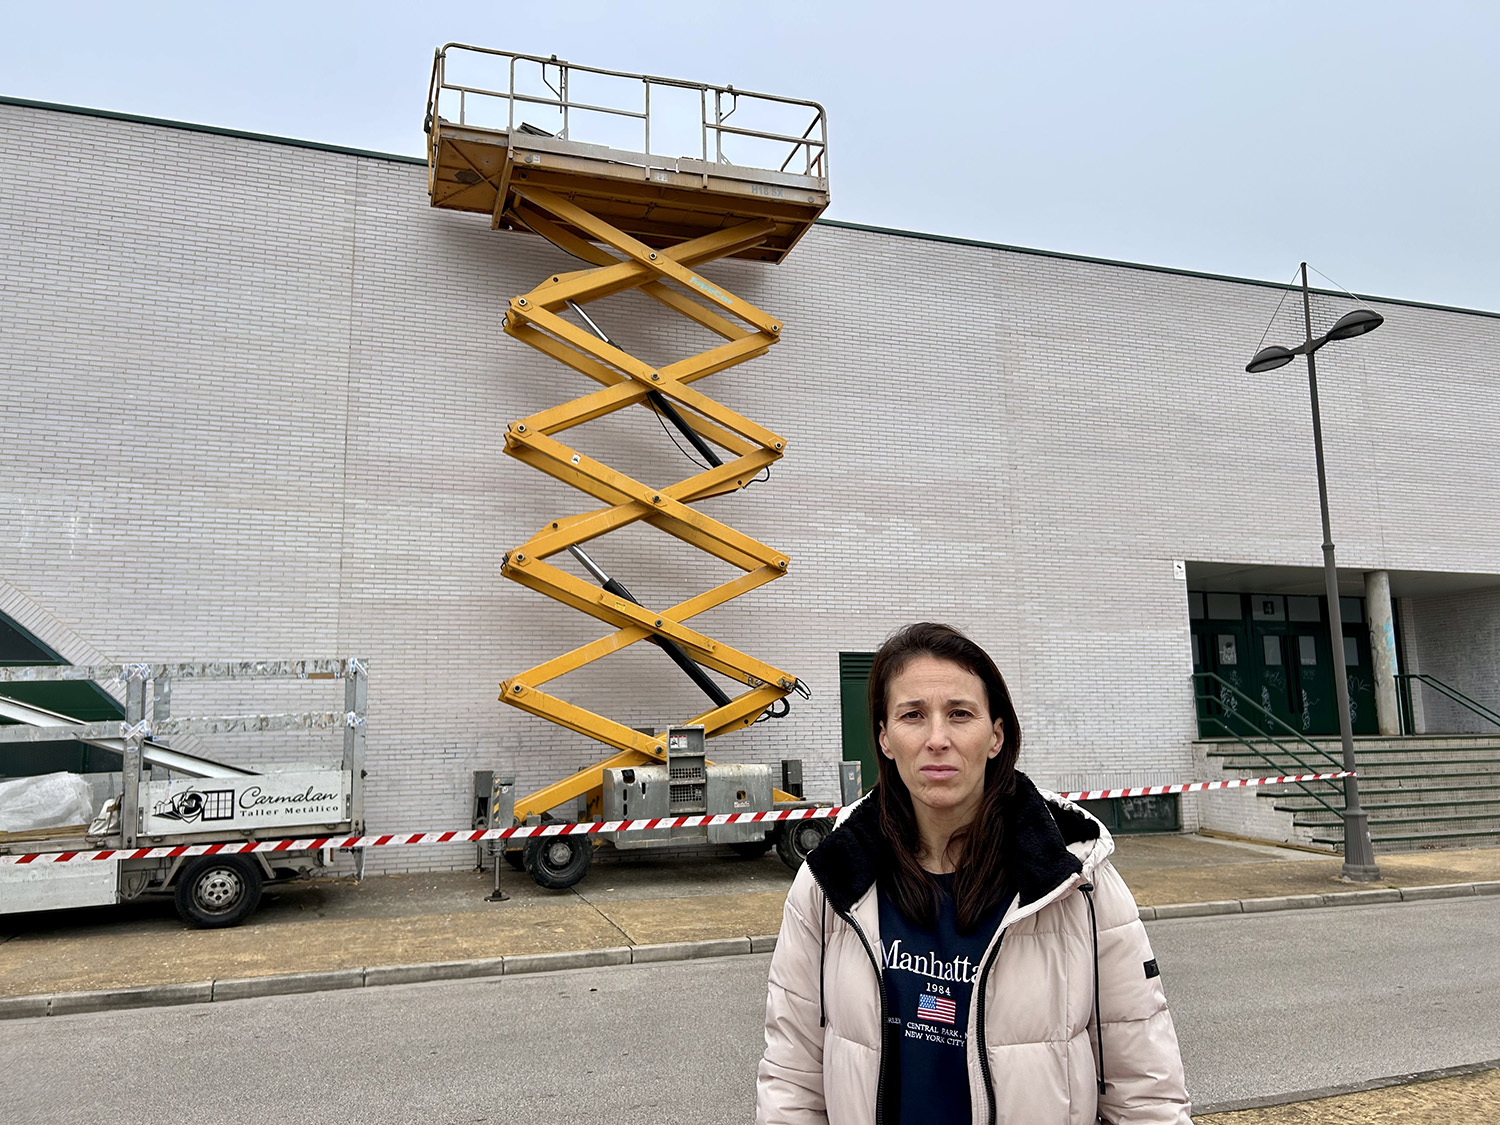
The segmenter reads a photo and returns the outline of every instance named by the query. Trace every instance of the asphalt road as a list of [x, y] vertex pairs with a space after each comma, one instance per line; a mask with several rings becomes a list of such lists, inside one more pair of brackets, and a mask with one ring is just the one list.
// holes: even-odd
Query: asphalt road
[[[197, 1125], [286, 1125], [342, 1118], [372, 1125], [496, 1122], [742, 1122], [750, 1120], [768, 957], [756, 956], [259, 999], [171, 1008], [0, 1022], [0, 1105], [7, 1125], [192, 1122]], [[1149, 927], [1176, 1017], [1195, 1100], [1201, 1105], [1332, 1086], [1400, 1073], [1485, 1060], [1500, 1054], [1500, 897], [1158, 922]]]
[[1500, 1059], [1500, 898], [1476, 898], [1154, 922], [1147, 924], [1174, 1014], [1193, 1098], [1200, 1106], [1341, 1086], [1373, 1079]]

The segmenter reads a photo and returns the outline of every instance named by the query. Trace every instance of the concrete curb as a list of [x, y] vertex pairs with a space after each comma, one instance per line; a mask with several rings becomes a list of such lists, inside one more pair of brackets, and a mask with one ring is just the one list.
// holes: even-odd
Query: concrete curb
[[493, 977], [622, 965], [680, 961], [769, 952], [776, 946], [777, 934], [736, 938], [518, 955], [481, 959], [282, 974], [201, 982], [9, 997], [0, 997], [0, 1020], [168, 1005], [215, 1002], [346, 989]]
[[210, 1002], [213, 998], [214, 981], [55, 994], [51, 997], [47, 1014], [59, 1015], [82, 1012]]
[[1500, 1068], [1500, 1058], [1475, 1063], [1452, 1066], [1352, 1082], [1340, 1085], [1192, 1107], [1194, 1117], [1206, 1117], [1218, 1114], [1300, 1103], [1411, 1084], [1481, 1073]]
[[[143, 1007], [213, 1002], [344, 989], [492, 977], [631, 964], [641, 964], [766, 953], [775, 949], [777, 934], [510, 956], [469, 960], [296, 973], [91, 991], [0, 997], [0, 1020], [74, 1014]], [[1344, 892], [1140, 907], [1140, 917], [1147, 921], [1380, 903], [1417, 902], [1468, 896], [1500, 896], [1500, 881], [1393, 889], [1387, 888]]]
[[502, 958], [504, 975], [532, 973], [629, 964], [632, 956], [632, 947], [612, 947], [603, 949], [507, 956]]
[[291, 973], [259, 977], [214, 980], [212, 987], [212, 1001], [224, 1001], [254, 997], [357, 988], [365, 985], [365, 969], [359, 968], [345, 970]]
[[1142, 920], [1148, 921], [1235, 914], [1252, 914], [1276, 911], [1403, 902], [1418, 902], [1459, 897], [1500, 895], [1500, 881], [1436, 885], [1406, 888], [1384, 888], [1315, 894], [1294, 895], [1251, 899], [1143, 906], [1139, 908]]
[[752, 938], [744, 938], [689, 942], [680, 942], [638, 946], [632, 948], [631, 963], [644, 963], [681, 960], [749, 954], [752, 950]]
[[505, 958], [496, 957], [476, 960], [375, 967], [365, 969], [365, 987], [421, 982], [477, 978], [503, 975]]

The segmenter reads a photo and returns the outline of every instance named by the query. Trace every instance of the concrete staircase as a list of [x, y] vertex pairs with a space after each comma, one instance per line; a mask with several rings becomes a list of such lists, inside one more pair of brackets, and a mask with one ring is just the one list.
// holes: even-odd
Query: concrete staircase
[[[1361, 801], [1368, 814], [1373, 846], [1377, 852], [1411, 851], [1425, 848], [1500, 845], [1500, 736], [1361, 737], [1354, 739]], [[1290, 820], [1288, 838], [1316, 845], [1342, 848], [1342, 820], [1307, 792], [1320, 794], [1336, 811], [1343, 808], [1343, 782], [1320, 782], [1262, 790], [1256, 797]], [[1312, 772], [1341, 768], [1341, 744], [1337, 738], [1312, 740], [1333, 765], [1325, 765], [1306, 744], [1283, 742], [1317, 769], [1311, 771], [1269, 742], [1250, 740], [1265, 758], [1235, 740], [1210, 740], [1200, 743], [1208, 759], [1221, 767], [1226, 776], [1245, 777]]]

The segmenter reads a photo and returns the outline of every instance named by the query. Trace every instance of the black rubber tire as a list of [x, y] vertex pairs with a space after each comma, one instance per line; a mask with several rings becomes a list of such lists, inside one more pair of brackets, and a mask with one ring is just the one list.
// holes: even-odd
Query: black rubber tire
[[225, 928], [239, 925], [256, 909], [261, 898], [263, 877], [259, 863], [248, 857], [239, 855], [199, 857], [186, 863], [175, 881], [174, 899], [178, 915], [188, 924], [198, 928]]
[[525, 870], [525, 858], [523, 849], [518, 848], [516, 849], [504, 850], [502, 853], [506, 862], [513, 870], [520, 871]]
[[545, 837], [529, 840], [524, 850], [525, 870], [540, 887], [559, 890], [570, 888], [582, 880], [591, 865], [594, 849], [593, 841], [586, 835]]
[[785, 865], [794, 871], [798, 870], [808, 855], [832, 831], [832, 822], [827, 818], [782, 821], [776, 836], [776, 848], [779, 856]]
[[730, 843], [729, 847], [740, 857], [748, 859], [755, 859], [763, 856], [773, 847], [773, 840], [767, 836], [756, 840]]

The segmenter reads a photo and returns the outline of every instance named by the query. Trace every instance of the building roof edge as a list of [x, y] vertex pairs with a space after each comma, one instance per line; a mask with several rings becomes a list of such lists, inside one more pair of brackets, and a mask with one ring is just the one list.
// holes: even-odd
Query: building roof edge
[[[819, 218], [816, 225], [986, 249], [1156, 273], [1217, 281], [1280, 290], [1290, 287], [1285, 283], [1172, 267], [1014, 245], [963, 237], [891, 228], [842, 220]], [[1371, 294], [1354, 293], [1358, 300], [1500, 319], [1500, 312]], [[1337, 296], [1348, 296], [1344, 291], [1312, 287], [1312, 292]]]
[[249, 140], [285, 146], [381, 160], [388, 162], [425, 166], [427, 160], [423, 158], [300, 139], [123, 112], [63, 104], [4, 95], [0, 95], [0, 104], [149, 125], [166, 128]]
[[[1283, 283], [1201, 271], [1027, 247], [963, 237], [900, 229], [842, 220], [818, 219], [815, 224], [820, 226], [1092, 264], [1280, 290], [1288, 288]], [[6, 105], [108, 119], [386, 161], [392, 163], [425, 166], [426, 159], [346, 146], [122, 112], [2, 95], [0, 105]], [[1500, 312], [1356, 292], [1357, 299], [1388, 304], [1500, 319]], [[1313, 291], [1343, 297], [1340, 291], [1317, 288]]]

